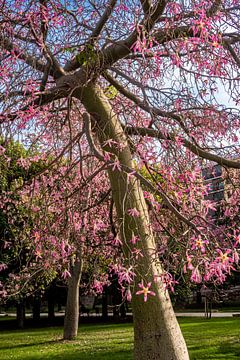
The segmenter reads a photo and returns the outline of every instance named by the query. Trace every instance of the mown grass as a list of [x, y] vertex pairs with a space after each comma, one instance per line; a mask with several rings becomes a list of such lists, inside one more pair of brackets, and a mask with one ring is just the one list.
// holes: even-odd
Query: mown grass
[[[79, 335], [75, 341], [67, 342], [62, 340], [62, 328], [57, 327], [23, 330], [0, 331], [0, 359], [5, 360], [14, 359], [19, 360], [56, 359], [61, 360], [65, 359], [70, 360], [128, 360], [132, 359], [133, 335], [132, 324], [128, 324], [104, 325], [101, 324], [97, 325], [84, 325], [80, 327]], [[240, 318], [217, 318], [209, 320], [194, 318], [180, 318], [179, 321], [188, 345], [191, 360], [208, 360], [212, 359], [217, 360], [235, 360], [240, 359]]]

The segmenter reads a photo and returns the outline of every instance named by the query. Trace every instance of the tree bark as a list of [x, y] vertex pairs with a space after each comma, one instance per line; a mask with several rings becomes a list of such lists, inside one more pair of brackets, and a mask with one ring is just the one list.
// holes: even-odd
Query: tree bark
[[[170, 298], [167, 292], [165, 291], [161, 282], [153, 283], [152, 289], [157, 296], [151, 296], [145, 304], [142, 297], [134, 295], [138, 289], [138, 283], [143, 279], [145, 284], [149, 281], [153, 281], [154, 275], [161, 275], [163, 271], [156, 252], [156, 246], [151, 226], [147, 207], [139, 181], [133, 176], [129, 177], [127, 173], [123, 171], [113, 170], [109, 168], [108, 173], [110, 180], [120, 228], [123, 245], [123, 249], [126, 259], [129, 259], [131, 255], [131, 239], [134, 235], [139, 237], [138, 245], [142, 252], [143, 256], [139, 258], [135, 268], [136, 275], [134, 285], [134, 292], [132, 305], [133, 309], [134, 329], [134, 360], [189, 360], [187, 348], [175, 315], [172, 306]], [[81, 99], [86, 109], [92, 116], [94, 120], [94, 130], [96, 135], [103, 150], [112, 153], [112, 158], [117, 157], [121, 165], [130, 168], [134, 168], [131, 152], [128, 142], [118, 118], [114, 113], [107, 99], [101, 90], [95, 86], [90, 85], [83, 90], [81, 95]], [[106, 141], [111, 139], [122, 145], [120, 150], [106, 146]], [[134, 217], [129, 215], [129, 210], [134, 208], [138, 210], [139, 216]]]
[[24, 301], [19, 301], [16, 305], [16, 312], [17, 322], [17, 326], [19, 329], [23, 329], [25, 324], [25, 305]]
[[81, 254], [77, 253], [75, 260], [73, 257], [71, 260], [71, 276], [68, 280], [68, 286], [67, 301], [65, 313], [64, 326], [64, 340], [70, 340], [74, 339], [77, 335], [78, 331], [79, 315], [79, 285], [81, 277], [82, 269], [82, 261]]

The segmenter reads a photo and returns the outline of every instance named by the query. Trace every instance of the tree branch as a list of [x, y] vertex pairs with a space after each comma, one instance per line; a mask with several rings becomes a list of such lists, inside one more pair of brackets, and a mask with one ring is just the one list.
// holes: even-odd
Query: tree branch
[[[93, 44], [97, 38], [100, 34], [109, 18], [117, 2], [117, 0], [110, 0], [110, 1], [105, 10], [102, 16], [99, 20], [91, 35], [85, 44], [85, 48], [87, 44]], [[76, 57], [65, 64], [64, 70], [68, 72], [75, 70], [79, 67], [79, 64]]]
[[228, 50], [232, 57], [235, 61], [238, 67], [240, 67], [240, 59], [239, 57], [231, 45], [226, 39], [224, 42], [223, 40], [223, 43], [224, 47]]
[[[93, 70], [97, 67], [99, 69], [99, 73], [119, 60], [123, 58], [128, 55], [132, 51], [132, 47], [137, 40], [139, 34], [136, 29], [124, 40], [119, 41], [108, 47], [104, 51], [97, 53], [96, 65], [95, 62], [92, 66]], [[145, 31], [150, 32], [157, 21], [162, 14], [165, 8], [166, 4], [166, 0], [162, 0], [157, 2], [157, 4], [152, 9], [151, 14], [145, 18], [143, 20], [140, 25]], [[73, 61], [74, 65], [70, 66], [66, 65], [64, 69], [67, 71], [75, 70], [81, 66], [76, 60], [76, 56]]]
[[103, 75], [116, 89], [129, 99], [131, 100], [138, 106], [143, 110], [147, 112], [152, 115], [157, 115], [163, 117], [165, 117], [176, 120], [187, 134], [189, 133], [183, 122], [182, 117], [173, 113], [167, 112], [158, 108], [149, 106], [146, 102], [144, 102], [139, 98], [120, 84], [116, 79], [112, 78], [110, 74], [106, 72]]
[[[138, 106], [145, 111], [153, 115], [157, 115], [174, 119], [183, 127], [186, 133], [188, 133], [188, 131], [183, 123], [182, 118], [178, 115], [164, 111], [155, 107], [151, 107], [143, 102], [143, 101], [127, 90], [108, 74], [104, 73], [104, 77], [114, 86], [125, 96], [132, 101]], [[186, 139], [182, 139], [183, 143], [183, 146], [187, 147], [191, 151], [198, 156], [208, 160], [213, 161], [221, 165], [231, 168], [240, 168], [240, 162], [235, 160], [227, 159], [204, 150], [192, 142], [191, 142]], [[134, 128], [130, 127], [125, 127], [128, 133], [132, 135], [137, 135], [154, 137], [165, 140], [175, 140], [175, 134], [169, 134], [165, 135], [159, 131], [147, 128], [143, 128], [137, 127]]]
[[[182, 138], [182, 144], [192, 152], [198, 156], [205, 159], [216, 162], [217, 163], [223, 166], [225, 166], [229, 168], [233, 168], [240, 169], [240, 161], [235, 160], [227, 159], [215, 154], [213, 154], [207, 151], [202, 149], [198, 146], [194, 144], [186, 139]], [[174, 141], [176, 137], [177, 136], [169, 132], [166, 136], [160, 131], [152, 129], [140, 127], [124, 126], [123, 126], [125, 131], [128, 135], [132, 135], [145, 136], [152, 137], [158, 139]]]
[[142, 7], [144, 12], [144, 14], [148, 15], [151, 7], [152, 5], [151, 0], [140, 0], [141, 2]]
[[117, 0], [110, 0], [108, 5], [107, 5], [105, 10], [102, 16], [99, 20], [97, 24], [90, 37], [92, 39], [96, 39], [100, 34], [109, 18], [110, 17], [117, 2]]
[[[172, 203], [166, 194], [159, 188], [154, 187], [154, 185], [138, 172], [126, 165], [122, 163], [120, 163], [121, 168], [127, 173], [135, 176], [141, 183], [143, 185], [150, 189], [156, 195], [160, 196], [166, 206], [182, 221], [189, 226], [191, 226], [196, 232], [200, 232], [194, 223], [193, 223], [178, 211], [178, 210]], [[110, 167], [114, 165], [114, 160], [108, 160], [106, 161], [104, 157], [100, 151], [96, 147], [93, 140], [91, 132], [91, 121], [89, 113], [84, 113], [83, 116], [84, 123], [86, 136], [90, 147], [92, 149], [93, 153], [99, 160], [103, 162]]]
[[20, 59], [26, 62], [26, 64], [27, 64], [32, 67], [32, 68], [44, 73], [45, 69], [45, 64], [38, 60], [33, 56], [23, 52], [22, 50], [18, 49], [16, 45], [14, 44], [7, 38], [1, 34], [0, 35], [0, 47], [10, 52], [14, 51], [14, 54]]

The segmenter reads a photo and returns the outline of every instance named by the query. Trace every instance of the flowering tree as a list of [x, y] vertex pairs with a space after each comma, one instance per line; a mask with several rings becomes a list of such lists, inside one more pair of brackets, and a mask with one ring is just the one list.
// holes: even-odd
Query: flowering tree
[[[11, 140], [1, 141], [2, 154], [0, 155], [1, 181], [0, 195], [1, 203], [0, 219], [1, 223], [0, 243], [1, 257], [0, 271], [2, 280], [0, 284], [2, 301], [6, 301], [10, 299], [21, 300], [37, 291], [44, 293], [46, 287], [55, 277], [60, 275], [67, 282], [68, 292], [64, 330], [64, 338], [70, 339], [76, 336], [78, 327], [79, 303], [79, 284], [84, 263], [88, 263], [84, 267], [91, 276], [88, 284], [81, 284], [88, 292], [91, 284], [95, 290], [99, 278], [107, 280], [106, 275], [102, 276], [103, 268], [113, 262], [113, 256], [118, 250], [111, 242], [113, 236], [106, 212], [108, 212], [109, 204], [109, 190], [105, 191], [105, 187], [109, 185], [106, 180], [95, 177], [91, 183], [92, 188], [86, 184], [81, 188], [79, 181], [80, 169], [76, 164], [71, 172], [68, 166], [63, 164], [49, 167], [50, 157], [46, 159], [45, 154], [30, 154], [19, 144]], [[100, 260], [104, 248], [108, 252], [103, 261]], [[96, 219], [93, 224], [92, 218]]]
[[[165, 249], [172, 249], [171, 258], [176, 259], [172, 264], [181, 265], [184, 272], [190, 271], [192, 281], [223, 281], [238, 262], [239, 233], [235, 221], [239, 192], [236, 188], [227, 199], [225, 216], [231, 211], [232, 222], [222, 222], [221, 227], [209, 217], [209, 211], [214, 205], [204, 197], [206, 189], [201, 181], [201, 168], [207, 160], [220, 164], [226, 168], [240, 169], [238, 141], [239, 113], [235, 107], [238, 102], [239, 37], [238, 28], [239, 6], [236, 0], [195, 1], [135, 0], [64, 1], [53, 0], [17, 1], [0, 0], [1, 48], [1, 121], [3, 132], [18, 132], [27, 144], [38, 143], [47, 150], [55, 152], [55, 165], [61, 157], [68, 158], [70, 168], [80, 163], [80, 180], [83, 185], [92, 184], [93, 179], [107, 173], [114, 203], [113, 217], [117, 218], [119, 237], [113, 236], [113, 242], [120, 241], [125, 261], [124, 272], [116, 260], [115, 267], [120, 274], [120, 280], [131, 283], [134, 290], [128, 289], [127, 298], [132, 296], [135, 340], [134, 353], [136, 359], [189, 359], [186, 346], [174, 314], [166, 287], [175, 285], [166, 265]], [[93, 159], [90, 173], [84, 174], [85, 160]], [[169, 223], [169, 212], [174, 219], [173, 223]]]

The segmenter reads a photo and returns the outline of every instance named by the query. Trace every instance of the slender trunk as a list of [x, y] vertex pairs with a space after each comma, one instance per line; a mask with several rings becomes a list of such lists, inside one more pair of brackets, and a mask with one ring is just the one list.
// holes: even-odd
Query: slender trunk
[[[145, 304], [142, 297], [134, 295], [132, 304], [133, 308], [134, 330], [134, 356], [135, 360], [189, 360], [187, 348], [179, 326], [173, 310], [171, 302], [168, 294], [164, 289], [162, 283], [153, 283], [152, 289], [157, 295], [150, 298]], [[124, 244], [123, 248], [126, 258], [129, 258], [131, 254], [131, 239], [134, 235], [139, 237], [138, 245], [142, 252], [143, 256], [139, 258], [135, 270], [138, 275], [135, 278], [135, 285], [134, 294], [137, 290], [137, 285], [143, 278], [145, 283], [149, 281], [153, 281], [154, 275], [162, 275], [162, 268], [156, 253], [156, 246], [150, 223], [148, 211], [141, 187], [137, 179], [129, 176], [122, 171], [113, 170], [108, 171], [121, 232], [122, 240]], [[134, 168], [130, 148], [120, 123], [117, 117], [114, 113], [108, 101], [100, 89], [92, 86], [89, 86], [84, 89], [81, 100], [89, 113], [92, 114], [95, 120], [94, 129], [103, 150], [114, 154], [122, 165], [130, 168]], [[115, 150], [105, 145], [108, 139], [112, 139], [121, 145], [120, 150]], [[129, 215], [128, 210], [134, 208], [138, 210], [140, 216], [134, 217]]]
[[49, 288], [48, 291], [47, 299], [48, 301], [48, 319], [50, 323], [50, 324], [54, 322], [55, 316], [55, 302], [56, 288], [55, 283], [52, 283]]
[[79, 319], [79, 285], [81, 277], [82, 267], [82, 259], [79, 253], [74, 260], [74, 258], [71, 259], [71, 276], [68, 281], [68, 286], [67, 301], [65, 313], [64, 326], [64, 340], [72, 340], [77, 336]]
[[18, 328], [23, 329], [25, 324], [25, 305], [24, 301], [21, 301], [17, 303], [16, 307], [17, 323]]
[[107, 286], [105, 286], [102, 296], [102, 318], [105, 320], [109, 319], [108, 318], [108, 295], [107, 297], [108, 291]]
[[37, 293], [34, 297], [33, 302], [33, 318], [34, 322], [39, 323], [40, 319], [41, 303], [41, 299], [39, 295]]

